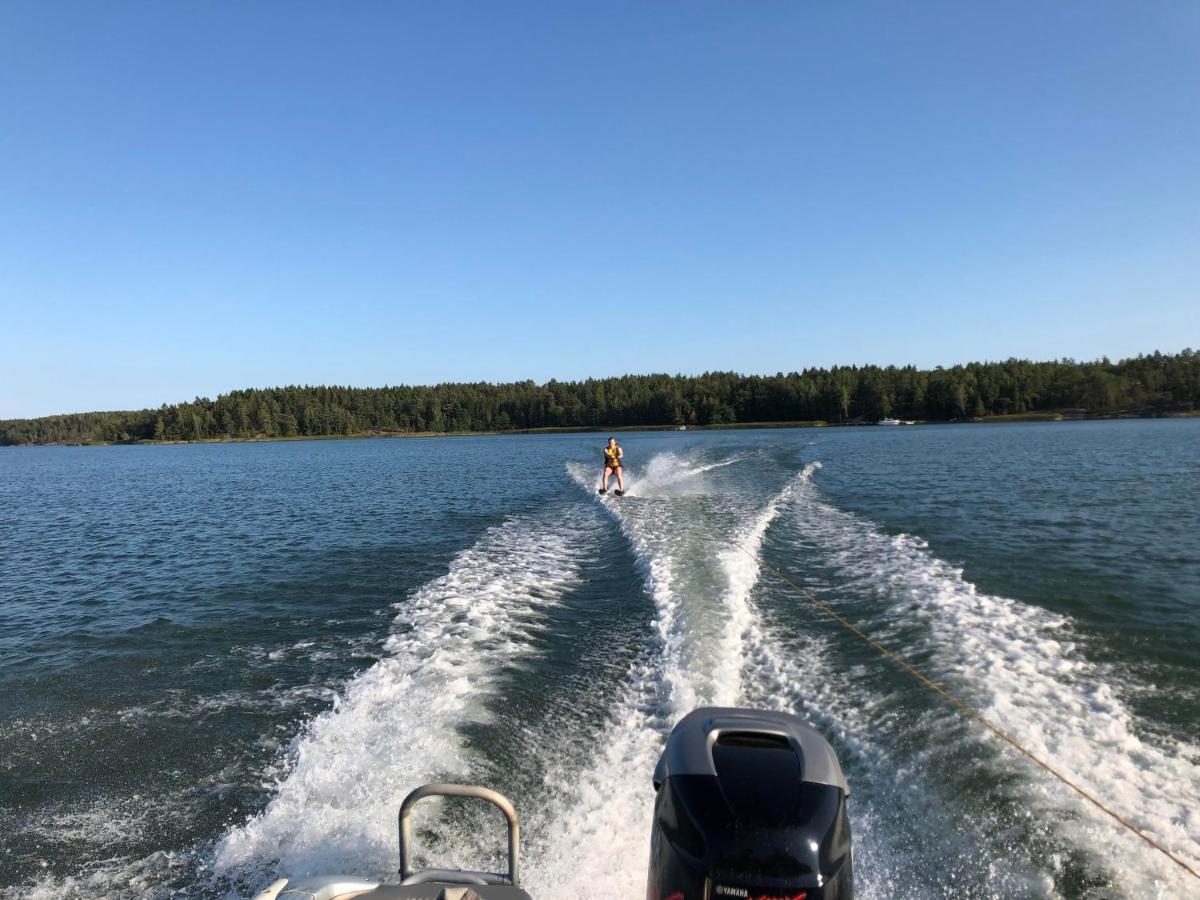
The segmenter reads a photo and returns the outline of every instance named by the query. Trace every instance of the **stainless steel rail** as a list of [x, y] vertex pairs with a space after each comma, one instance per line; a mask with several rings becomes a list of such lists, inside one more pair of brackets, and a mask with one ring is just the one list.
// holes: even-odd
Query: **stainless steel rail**
[[[399, 812], [399, 830], [400, 872], [403, 884], [427, 883], [432, 880], [468, 884], [489, 883], [519, 885], [519, 871], [520, 827], [518, 815], [512, 803], [497, 791], [478, 786], [441, 783], [423, 785], [414, 790], [404, 799]], [[462, 870], [434, 870], [414, 871], [412, 867], [412, 849], [411, 816], [413, 808], [422, 799], [438, 796], [463, 797], [485, 800], [500, 809], [508, 822], [508, 875]]]

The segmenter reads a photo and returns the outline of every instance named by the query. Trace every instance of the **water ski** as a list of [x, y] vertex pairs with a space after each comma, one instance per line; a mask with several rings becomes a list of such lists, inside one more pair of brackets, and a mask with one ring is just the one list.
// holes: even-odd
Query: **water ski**
[[[619, 497], [624, 495], [624, 490], [617, 489], [613, 491], [614, 495]], [[604, 488], [598, 488], [598, 494], [602, 495], [606, 495], [608, 492], [608, 490]]]

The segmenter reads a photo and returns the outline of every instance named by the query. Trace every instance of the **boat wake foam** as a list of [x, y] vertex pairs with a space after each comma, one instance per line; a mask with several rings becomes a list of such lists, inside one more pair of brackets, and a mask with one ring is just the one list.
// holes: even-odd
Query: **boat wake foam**
[[[916, 536], [890, 534], [826, 501], [814, 483], [815, 461], [766, 494], [762, 488], [727, 485], [743, 455], [715, 461], [661, 453], [629, 476], [629, 502], [610, 499], [513, 519], [488, 531], [438, 578], [400, 604], [384, 658], [357, 677], [293, 744], [267, 808], [220, 839], [210, 862], [220, 884], [251, 884], [275, 876], [348, 870], [383, 878], [395, 872], [395, 813], [406, 791], [428, 779], [469, 778], [486, 767], [461, 730], [488, 720], [501, 676], [532, 656], [544, 612], [577, 589], [604, 509], [628, 541], [653, 608], [641, 654], [629, 669], [600, 733], [570, 721], [531, 742], [546, 774], [538, 797], [516, 797], [526, 819], [526, 881], [534, 896], [589, 898], [642, 895], [653, 797], [649, 776], [672, 724], [697, 705], [742, 703], [800, 713], [833, 739], [856, 792], [852, 802], [859, 895], [867, 900], [911, 894], [917, 885], [945, 896], [1059, 896], [1062, 862], [1013, 854], [970, 815], [933, 835], [921, 824], [946, 820], [927, 761], [939, 748], [906, 755], [894, 745], [899, 733], [927, 742], [946, 735], [945, 720], [903, 722], [906, 709], [867, 685], [866, 670], [842, 665], [838, 635], [779, 617], [795, 596], [763, 581], [757, 556], [785, 552], [804, 570], [811, 564], [829, 579], [813, 588], [854, 614], [870, 606], [864, 625], [906, 655], [920, 655], [931, 672], [1049, 761], [1099, 794], [1188, 860], [1200, 863], [1200, 752], [1144, 738], [1114, 689], [1115, 677], [1083, 658], [1066, 619], [1009, 599], [982, 594]], [[1159, 896], [1181, 896], [1192, 886], [1169, 864], [1019, 758], [1000, 751], [984, 756], [995, 771], [989, 790], [1018, 790], [1033, 820], [1050, 810], [1057, 837], [1079, 847], [1127, 893], [1154, 884]], [[95, 892], [134, 896], [136, 886], [179, 879], [180, 858], [156, 854], [113, 871], [103, 867], [42, 892], [47, 897]], [[595, 500], [595, 467], [569, 464], [567, 473]], [[964, 725], [949, 738], [958, 747], [993, 739]], [[478, 850], [475, 834], [452, 833], [446, 846]]]
[[266, 810], [224, 836], [214, 856], [218, 874], [269, 867], [290, 876], [349, 870], [382, 876], [395, 869], [397, 810], [406, 792], [426, 781], [469, 777], [472, 754], [458, 740], [461, 726], [487, 720], [486, 703], [502, 670], [530, 653], [530, 639], [540, 626], [540, 613], [580, 583], [580, 562], [587, 550], [595, 513], [578, 513], [511, 521], [491, 529], [452, 563], [448, 574], [426, 585], [399, 605], [394, 633], [385, 646], [386, 656], [352, 682], [331, 710], [315, 719], [294, 746], [289, 767]]
[[[841, 597], [867, 599], [886, 610], [867, 624], [874, 635], [902, 650], [912, 628], [924, 635], [903, 654], [927, 657], [932, 674], [1041, 758], [1127, 816], [1132, 822], [1196, 867], [1200, 863], [1200, 748], [1163, 742], [1140, 735], [1136, 720], [1118, 697], [1119, 676], [1085, 659], [1067, 618], [1011, 599], [982, 593], [955, 567], [933, 555], [924, 539], [906, 534], [888, 535], [870, 523], [823, 500], [813, 484], [805, 484], [791, 499], [795, 524], [833, 574]], [[1180, 869], [1085, 801], [1005, 747], [989, 761], [1002, 785], [1018, 775], [1023, 806], [1053, 814], [1055, 838], [1066, 839], [1091, 857], [1091, 863], [1132, 894], [1154, 883], [1163, 896], [1177, 896], [1195, 886]], [[853, 725], [854, 712], [828, 696], [842, 715]], [[994, 746], [995, 738], [972, 726], [969, 733]]]
[[[546, 800], [539, 806], [527, 831], [533, 836], [527, 876], [534, 896], [568, 896], [581, 899], [640, 895], [644, 892], [653, 794], [649, 779], [668, 732], [680, 717], [697, 706], [737, 703], [741, 694], [741, 667], [753, 618], [747, 601], [758, 576], [758, 563], [728, 545], [733, 539], [755, 552], [793, 484], [759, 507], [731, 495], [711, 496], [703, 475], [741, 460], [741, 456], [704, 465], [669, 453], [652, 458], [628, 495], [644, 498], [648, 503], [603, 502], [630, 542], [655, 610], [646, 651], [628, 675], [628, 688], [599, 735], [584, 744], [595, 755], [577, 754], [548, 768]], [[590, 468], [573, 464], [567, 471], [589, 493], [595, 476]], [[797, 479], [810, 478], [814, 466], [806, 468]]]

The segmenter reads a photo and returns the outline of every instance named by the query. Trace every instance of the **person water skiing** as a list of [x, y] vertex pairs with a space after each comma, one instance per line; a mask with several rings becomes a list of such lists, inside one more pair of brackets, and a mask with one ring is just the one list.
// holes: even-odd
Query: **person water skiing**
[[615, 493], [618, 497], [624, 494], [623, 475], [623, 449], [619, 446], [615, 437], [609, 437], [607, 446], [603, 449], [605, 462], [602, 479], [602, 485], [599, 489], [599, 494], [607, 494], [610, 475], [615, 475], [618, 487]]

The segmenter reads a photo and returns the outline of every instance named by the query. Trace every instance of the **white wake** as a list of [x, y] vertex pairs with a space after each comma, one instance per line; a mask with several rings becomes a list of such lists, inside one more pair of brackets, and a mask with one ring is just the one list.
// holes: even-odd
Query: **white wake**
[[[954, 567], [931, 554], [925, 541], [909, 534], [887, 535], [875, 526], [822, 500], [814, 485], [805, 484], [791, 504], [797, 526], [815, 545], [846, 591], [883, 601], [891, 610], [877, 637], [917, 625], [928, 637], [909, 651], [930, 657], [934, 676], [954, 689], [1041, 758], [1130, 818], [1138, 826], [1196, 867], [1200, 861], [1200, 748], [1154, 740], [1140, 734], [1138, 724], [1113, 687], [1120, 680], [1114, 673], [1087, 661], [1072, 638], [1073, 625], [1068, 618], [1008, 598], [981, 593]], [[1025, 803], [1035, 818], [1052, 811], [1055, 832], [1090, 855], [1094, 866], [1107, 872], [1128, 893], [1151, 891], [1162, 897], [1183, 896], [1196, 885], [1183, 871], [1065, 787], [1005, 747], [992, 760], [1002, 781], [1016, 773], [1024, 785]], [[970, 732], [992, 747], [996, 740], [972, 725]], [[854, 712], [837, 698], [827, 698], [849, 716], [852, 729]], [[1061, 860], [1048, 860], [1052, 872]]]
[[[654, 604], [651, 644], [629, 675], [628, 689], [593, 742], [593, 763], [579, 767], [583, 754], [564, 762], [547, 776], [549, 798], [527, 830], [536, 837], [527, 874], [532, 895], [546, 897], [599, 898], [641, 896], [645, 888], [653, 794], [649, 780], [666, 735], [677, 720], [696, 706], [737, 703], [741, 693], [741, 664], [753, 618], [747, 600], [757, 578], [758, 563], [728, 546], [728, 539], [736, 540], [755, 553], [792, 484], [757, 510], [732, 496], [710, 496], [704, 473], [736, 463], [740, 458], [702, 465], [668, 453], [651, 458], [644, 473], [632, 479], [627, 498], [603, 501], [625, 534], [642, 570], [646, 590]], [[573, 464], [568, 471], [585, 490], [593, 490], [594, 472]], [[682, 500], [709, 501], [706, 507]]]
[[567, 515], [539, 520], [515, 519], [491, 529], [453, 562], [447, 574], [425, 586], [398, 607], [396, 630], [385, 646], [387, 656], [354, 680], [329, 712], [317, 717], [293, 747], [291, 764], [265, 811], [225, 835], [215, 854], [217, 872], [272, 869], [289, 876], [345, 871], [382, 876], [393, 874], [396, 860], [396, 812], [406, 792], [426, 781], [468, 777], [471, 758], [458, 739], [461, 726], [487, 720], [486, 703], [502, 670], [530, 652], [530, 638], [540, 625], [542, 611], [580, 583], [580, 561], [588, 546], [593, 518]]

